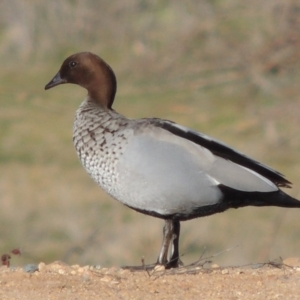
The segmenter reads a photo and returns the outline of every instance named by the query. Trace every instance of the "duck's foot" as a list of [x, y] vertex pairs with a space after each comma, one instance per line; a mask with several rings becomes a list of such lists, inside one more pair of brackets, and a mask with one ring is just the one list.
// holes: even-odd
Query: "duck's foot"
[[177, 258], [177, 259], [172, 260], [168, 262], [163, 266], [167, 269], [169, 269], [176, 268], [184, 266], [184, 263], [179, 259], [181, 258]]

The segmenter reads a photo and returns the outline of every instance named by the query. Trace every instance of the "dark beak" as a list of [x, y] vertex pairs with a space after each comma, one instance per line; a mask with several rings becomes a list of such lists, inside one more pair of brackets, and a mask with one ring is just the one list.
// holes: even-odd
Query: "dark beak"
[[62, 84], [66, 83], [66, 80], [62, 79], [60, 75], [60, 72], [58, 72], [52, 80], [45, 86], [45, 90], [49, 89], [56, 86], [60, 84]]

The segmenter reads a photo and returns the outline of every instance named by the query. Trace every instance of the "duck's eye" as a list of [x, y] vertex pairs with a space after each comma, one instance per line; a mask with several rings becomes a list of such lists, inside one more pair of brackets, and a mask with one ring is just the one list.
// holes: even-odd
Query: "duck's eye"
[[72, 68], [76, 67], [77, 66], [77, 62], [73, 61], [70, 61], [69, 63], [69, 67]]

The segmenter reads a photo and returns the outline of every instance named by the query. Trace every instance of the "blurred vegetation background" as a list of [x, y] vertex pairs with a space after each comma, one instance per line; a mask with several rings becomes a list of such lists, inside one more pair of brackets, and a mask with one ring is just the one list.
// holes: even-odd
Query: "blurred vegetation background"
[[[0, 199], [0, 254], [20, 247], [24, 254], [11, 263], [17, 263], [62, 260], [71, 264], [96, 264], [104, 266], [138, 265], [143, 255], [147, 264], [155, 262], [161, 243], [163, 221], [136, 213], [111, 199], [89, 178], [78, 161], [72, 142], [72, 124], [75, 111], [85, 96], [85, 91], [80, 87], [67, 85], [45, 92], [43, 87], [55, 75], [64, 59], [75, 52], [90, 51], [102, 56], [114, 69], [118, 79], [118, 93], [114, 108], [126, 116], [133, 118], [154, 116], [173, 120], [219, 139], [282, 172], [295, 184], [293, 189], [286, 192], [300, 199], [300, 139], [299, 135], [300, 91], [300, 1], [292, 0], [261, 1], [229, 0], [174, 1], [140, 0], [115, 1], [101, 0], [65, 1], [1, 0], [0, 5]], [[186, 263], [196, 260], [206, 247], [207, 256], [235, 246], [240, 247], [214, 258], [215, 262], [224, 265], [232, 265], [263, 261], [280, 257], [299, 256], [300, 244], [300, 211], [295, 209], [267, 208], [245, 208], [182, 223], [181, 251], [185, 256], [181, 259]]]

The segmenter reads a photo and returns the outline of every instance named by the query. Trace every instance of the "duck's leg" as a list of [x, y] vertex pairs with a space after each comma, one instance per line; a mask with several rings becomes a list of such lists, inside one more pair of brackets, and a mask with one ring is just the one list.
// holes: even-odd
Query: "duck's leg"
[[179, 258], [179, 244], [180, 226], [180, 222], [177, 220], [165, 220], [165, 224], [163, 230], [163, 240], [162, 245], [159, 256], [157, 262], [157, 264], [163, 265], [167, 268], [173, 268], [177, 267], [181, 264], [182, 264]]
[[170, 268], [176, 268], [183, 264], [179, 256], [179, 245], [180, 227], [180, 223], [177, 219], [176, 221], [173, 221], [173, 232], [171, 254], [172, 254], [171, 257], [168, 262], [167, 267]]
[[157, 264], [163, 265], [166, 266], [168, 262], [169, 258], [170, 247], [172, 243], [173, 232], [174, 226], [173, 227], [173, 222], [174, 221], [166, 219], [168, 220], [165, 220], [165, 224], [163, 230], [163, 239], [161, 248], [157, 262]]

